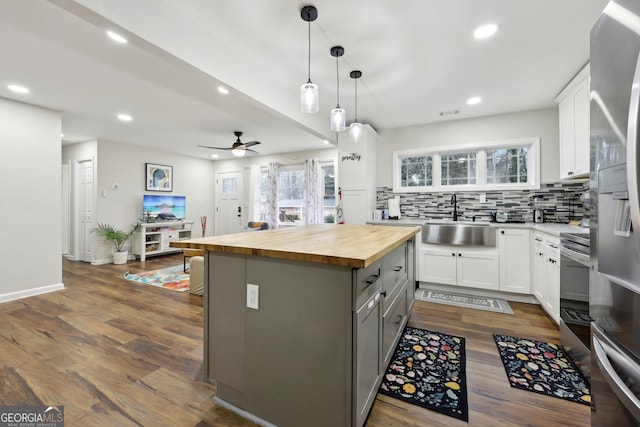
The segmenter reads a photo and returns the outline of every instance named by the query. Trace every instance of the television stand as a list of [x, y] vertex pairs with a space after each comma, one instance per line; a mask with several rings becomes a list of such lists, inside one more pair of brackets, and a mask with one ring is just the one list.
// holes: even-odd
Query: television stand
[[181, 252], [182, 249], [178, 248], [170, 247], [170, 242], [191, 239], [193, 221], [157, 221], [155, 222], [144, 222], [140, 224], [140, 228], [134, 235], [132, 239], [132, 251], [133, 255], [138, 256], [141, 261], [145, 261], [146, 257], [150, 256]]

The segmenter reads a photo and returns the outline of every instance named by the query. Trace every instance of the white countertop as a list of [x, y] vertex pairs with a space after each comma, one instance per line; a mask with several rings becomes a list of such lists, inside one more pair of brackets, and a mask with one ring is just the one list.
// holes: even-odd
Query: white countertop
[[[487, 224], [491, 227], [510, 228], [526, 228], [539, 231], [558, 236], [562, 233], [568, 233], [589, 235], [589, 228], [557, 223], [504, 223], [492, 222], [488, 223], [479, 221], [478, 224]], [[432, 220], [424, 218], [403, 218], [398, 220], [380, 220], [366, 222], [369, 224], [377, 225], [400, 226], [420, 226], [430, 222], [434, 223], [455, 224], [455, 222]], [[473, 222], [464, 221], [465, 224], [473, 224]]]

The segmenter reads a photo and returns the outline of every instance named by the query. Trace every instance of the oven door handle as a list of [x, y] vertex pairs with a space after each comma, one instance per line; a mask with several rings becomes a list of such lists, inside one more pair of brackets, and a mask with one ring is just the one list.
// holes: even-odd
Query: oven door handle
[[640, 183], [639, 184], [640, 177], [639, 172], [638, 143], [640, 119], [640, 54], [637, 59], [631, 90], [628, 119], [626, 147], [627, 169], [627, 181], [631, 220], [635, 230], [634, 235], [636, 243], [636, 247], [640, 250], [640, 218], [640, 200], [638, 194]]
[[[595, 358], [599, 368], [605, 379], [618, 398], [636, 419], [640, 419], [640, 401], [630, 389], [626, 385], [614, 369], [609, 359], [613, 360], [617, 364], [628, 374], [634, 378], [636, 382], [640, 381], [640, 368], [624, 354], [598, 338], [599, 333], [592, 335], [592, 349], [595, 353]], [[606, 337], [601, 337], [608, 341]]]

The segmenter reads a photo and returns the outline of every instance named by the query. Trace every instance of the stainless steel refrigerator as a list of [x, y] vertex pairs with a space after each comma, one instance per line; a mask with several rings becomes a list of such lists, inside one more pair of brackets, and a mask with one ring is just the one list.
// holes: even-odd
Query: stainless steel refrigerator
[[591, 172], [590, 185], [592, 205], [590, 215], [590, 236], [589, 313], [593, 321], [591, 325], [591, 384], [593, 396], [592, 426], [640, 426], [640, 226], [639, 173], [640, 55], [640, 0], [615, 0], [608, 4], [591, 32], [590, 79]]

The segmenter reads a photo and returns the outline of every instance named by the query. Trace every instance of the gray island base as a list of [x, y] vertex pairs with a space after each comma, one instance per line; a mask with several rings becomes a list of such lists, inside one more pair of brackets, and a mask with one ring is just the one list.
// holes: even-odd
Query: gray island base
[[420, 228], [414, 227], [354, 226], [317, 225], [197, 239], [179, 243], [182, 247], [203, 248], [208, 250], [205, 260], [205, 376], [217, 383], [216, 402], [261, 425], [282, 427], [315, 426], [362, 426], [371, 408], [384, 372], [407, 321], [415, 289], [414, 262], [414, 238]]

